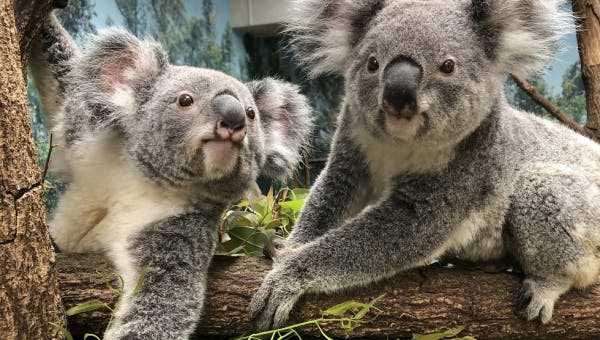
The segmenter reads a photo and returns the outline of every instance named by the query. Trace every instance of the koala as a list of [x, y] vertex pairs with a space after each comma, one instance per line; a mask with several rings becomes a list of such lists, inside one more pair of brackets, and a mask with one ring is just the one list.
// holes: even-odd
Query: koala
[[[63, 252], [107, 252], [124, 281], [123, 298], [118, 307], [114, 324], [105, 335], [105, 339], [186, 339], [193, 331], [203, 304], [208, 267], [216, 245], [219, 221], [228, 206], [243, 195], [260, 174], [283, 180], [299, 162], [299, 150], [311, 129], [312, 120], [308, 102], [295, 85], [269, 78], [245, 84], [216, 70], [170, 65], [163, 49], [153, 41], [141, 41], [122, 29], [109, 29], [91, 39], [80, 52], [53, 14], [45, 22], [32, 52], [31, 73], [39, 90], [48, 125], [56, 138], [60, 158], [56, 169], [68, 183], [68, 189], [62, 196], [50, 224], [53, 241]], [[141, 274], [146, 273], [139, 292], [132, 293]]]
[[511, 107], [502, 91], [507, 73], [526, 76], [545, 67], [570, 20], [569, 15], [559, 10], [562, 1], [536, 0], [359, 0], [297, 0], [288, 29], [301, 61], [309, 66], [311, 74], [333, 73], [345, 76], [345, 95], [327, 164], [312, 188], [303, 211], [285, 247], [251, 302], [250, 311], [260, 329], [280, 326], [303, 293], [332, 292], [368, 284], [447, 255], [471, 261], [490, 261], [510, 257], [524, 270], [524, 280], [516, 305], [525, 319], [550, 322], [555, 301], [569, 289], [587, 287], [597, 280], [600, 264], [600, 145], [558, 124]]

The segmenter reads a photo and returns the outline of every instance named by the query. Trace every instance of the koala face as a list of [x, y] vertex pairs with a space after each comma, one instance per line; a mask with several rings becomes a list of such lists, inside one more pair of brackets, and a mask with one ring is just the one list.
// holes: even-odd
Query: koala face
[[[65, 106], [67, 111], [84, 113], [78, 116], [67, 114], [66, 141], [72, 144], [78, 139], [87, 138], [81, 133], [107, 128], [118, 135], [125, 157], [138, 167], [146, 177], [164, 186], [178, 188], [201, 183], [214, 185], [225, 182], [238, 188], [262, 174], [278, 179], [287, 177], [298, 163], [300, 146], [304, 143], [312, 126], [311, 111], [306, 99], [294, 85], [270, 78], [245, 84], [219, 71], [169, 64], [163, 50], [153, 42], [139, 40], [127, 32], [119, 29], [111, 29], [94, 38], [85, 49], [83, 54], [74, 61], [69, 99]], [[89, 119], [89, 126], [84, 125], [85, 119]]]
[[263, 163], [261, 156], [264, 145], [263, 131], [260, 125], [260, 113], [249, 90], [245, 85], [231, 77], [214, 70], [175, 66], [170, 66], [160, 75], [149, 94], [146, 102], [142, 104], [125, 127], [127, 131], [126, 147], [130, 155], [144, 168], [149, 176], [156, 176], [164, 182], [175, 184], [190, 182], [214, 180], [232, 174], [245, 176], [256, 175], [257, 166]]
[[[435, 11], [428, 10], [430, 3], [402, 1], [393, 3], [383, 8], [355, 48], [355, 56], [350, 62], [346, 73], [347, 85], [347, 101], [352, 107], [357, 119], [375, 135], [387, 135], [400, 142], [413, 142], [437, 144], [447, 144], [456, 142], [475, 129], [488, 111], [491, 104], [488, 99], [499, 85], [497, 81], [491, 82], [485, 69], [489, 69], [489, 63], [482, 49], [469, 49], [464, 46], [477, 46], [479, 42], [470, 22], [464, 19], [464, 9], [451, 2], [437, 3]], [[440, 11], [444, 16], [444, 21], [439, 20]], [[444, 27], [454, 27], [450, 31]]]
[[[323, 73], [339, 73], [345, 76], [347, 117], [378, 137], [387, 137], [397, 143], [414, 143], [425, 146], [442, 146], [455, 144], [476, 128], [502, 96], [502, 87], [505, 73], [524, 75], [540, 70], [551, 56], [551, 47], [561, 38], [559, 32], [568, 20], [566, 15], [557, 10], [560, 0], [433, 0], [429, 1], [415, 0], [330, 0], [326, 1], [297, 0], [288, 30], [299, 57], [309, 66], [312, 75]], [[546, 19], [550, 16], [556, 18], [550, 26]]]

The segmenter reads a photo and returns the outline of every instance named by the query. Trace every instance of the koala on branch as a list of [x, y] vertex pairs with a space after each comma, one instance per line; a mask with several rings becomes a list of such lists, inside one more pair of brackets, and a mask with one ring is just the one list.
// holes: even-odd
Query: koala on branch
[[[92, 38], [81, 52], [52, 14], [46, 21], [31, 54], [31, 72], [40, 93], [47, 126], [54, 134], [59, 146], [54, 161], [55, 169], [68, 183], [68, 189], [62, 196], [50, 224], [53, 240], [62, 252], [107, 252], [124, 280], [123, 298], [118, 307], [114, 324], [105, 335], [105, 339], [185, 339], [192, 333], [203, 303], [207, 270], [216, 245], [219, 220], [229, 204], [240, 198], [260, 173], [283, 180], [299, 162], [299, 150], [310, 130], [312, 122], [307, 101], [294, 85], [270, 78], [246, 84], [215, 70], [171, 65], [161, 47], [153, 42], [139, 40], [126, 31], [112, 28]], [[144, 268], [148, 270], [139, 293], [131, 294]]]
[[544, 69], [571, 18], [559, 8], [563, 0], [358, 0], [297, 0], [289, 28], [300, 59], [309, 67], [312, 74], [335, 73], [345, 76], [345, 97], [327, 164], [315, 183], [298, 222], [270, 272], [253, 299], [250, 310], [261, 330], [283, 324], [296, 301], [305, 293], [332, 292], [368, 284], [410, 268], [426, 265], [438, 257], [451, 256], [474, 262], [510, 258], [521, 266], [525, 276], [517, 305], [525, 319], [550, 322], [555, 301], [570, 288], [584, 288], [596, 282], [600, 269], [600, 145], [556, 123], [515, 109], [508, 104], [504, 94], [504, 83], [508, 73], [524, 76]]

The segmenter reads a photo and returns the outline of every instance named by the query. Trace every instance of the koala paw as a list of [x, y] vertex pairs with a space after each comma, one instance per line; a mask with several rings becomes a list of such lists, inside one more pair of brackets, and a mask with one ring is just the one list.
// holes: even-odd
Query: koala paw
[[261, 331], [280, 327], [286, 322], [293, 307], [303, 293], [302, 283], [287, 271], [279, 269], [274, 269], [265, 278], [261, 286], [255, 294], [250, 304], [250, 315], [255, 320], [257, 330]]
[[539, 319], [542, 324], [546, 324], [551, 320], [553, 311], [554, 305], [560, 294], [558, 288], [546, 282], [536, 280], [528, 278], [524, 280], [517, 301], [517, 308], [521, 317], [529, 321], [540, 318]]
[[280, 262], [289, 255], [293, 253], [298, 248], [303, 244], [295, 242], [284, 238], [279, 237], [275, 237], [272, 242], [272, 244], [265, 247], [263, 251], [264, 256], [276, 262]]

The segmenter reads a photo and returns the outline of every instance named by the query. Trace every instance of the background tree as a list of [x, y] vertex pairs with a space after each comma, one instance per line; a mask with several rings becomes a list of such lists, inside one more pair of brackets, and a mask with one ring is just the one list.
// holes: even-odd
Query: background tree
[[116, 4], [124, 18], [125, 27], [137, 36], [141, 37], [148, 35], [156, 39], [164, 47], [173, 63], [218, 69], [227, 73], [231, 72], [231, 66], [233, 51], [233, 42], [231, 29], [228, 25], [220, 43], [217, 36], [216, 23], [216, 15], [212, 0], [202, 0], [202, 16], [189, 16], [185, 0], [153, 0], [149, 1], [127, 0], [117, 0]]
[[585, 123], [587, 113], [586, 108], [586, 95], [582, 77], [580, 61], [577, 61], [568, 68], [563, 75], [562, 90], [561, 94], [553, 98], [559, 108], [564, 112], [570, 116], [581, 125]]
[[577, 25], [580, 29], [577, 32], [577, 37], [581, 62], [582, 76], [586, 91], [587, 120], [584, 130], [598, 141], [600, 141], [600, 1], [596, 0], [573, 0], [572, 5], [573, 11], [577, 19]]
[[58, 291], [57, 278], [54, 268], [55, 256], [50, 240], [43, 200], [43, 189], [41, 172], [38, 166], [28, 111], [25, 81], [25, 76], [31, 42], [39, 31], [43, 19], [51, 10], [52, 0], [24, 1], [0, 0], [0, 262], [0, 334], [3, 339], [61, 339], [59, 330], [48, 322], [63, 324], [62, 304]]

